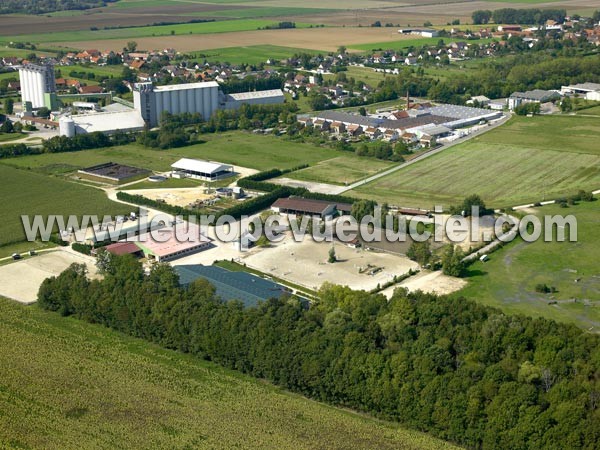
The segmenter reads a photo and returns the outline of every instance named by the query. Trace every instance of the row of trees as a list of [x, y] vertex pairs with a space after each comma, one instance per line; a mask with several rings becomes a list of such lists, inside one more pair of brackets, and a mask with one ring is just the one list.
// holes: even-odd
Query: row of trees
[[325, 284], [308, 310], [296, 298], [268, 299], [257, 307], [245, 309], [240, 302], [222, 302], [215, 297], [215, 288], [202, 279], [180, 289], [177, 275], [169, 265], [156, 265], [146, 277], [139, 262], [127, 255], [103, 260], [104, 280], [88, 280], [84, 267], [76, 264], [58, 276], [45, 280], [37, 296], [41, 307], [95, 323], [244, 372], [315, 399], [371, 413], [475, 449], [595, 449], [600, 443], [600, 338], [571, 326], [543, 319], [506, 315], [463, 298], [443, 297], [398, 289], [389, 301], [384, 296]]
[[504, 8], [492, 11], [490, 10], [475, 10], [472, 14], [472, 19], [474, 24], [488, 24], [491, 18], [497, 24], [543, 24], [548, 20], [554, 20], [558, 22], [563, 22], [566, 16], [566, 9], [542, 9], [534, 8], [524, 9]]

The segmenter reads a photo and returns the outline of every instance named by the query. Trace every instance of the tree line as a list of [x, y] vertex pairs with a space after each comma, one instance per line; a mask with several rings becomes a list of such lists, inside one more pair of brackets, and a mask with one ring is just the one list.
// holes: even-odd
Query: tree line
[[549, 9], [529, 8], [523, 9], [503, 8], [492, 11], [490, 10], [475, 10], [472, 14], [472, 19], [474, 24], [488, 24], [491, 18], [495, 24], [531, 24], [542, 25], [548, 20], [553, 20], [560, 23], [564, 21], [567, 14], [566, 9]]
[[244, 308], [241, 302], [224, 302], [216, 297], [214, 287], [201, 279], [181, 289], [176, 272], [169, 265], [157, 264], [145, 276], [141, 263], [128, 255], [103, 260], [104, 280], [89, 280], [82, 265], [74, 265], [58, 276], [44, 280], [37, 298], [42, 308], [98, 324], [247, 373], [317, 400], [366, 412], [378, 417], [389, 419], [473, 449], [596, 449], [600, 443], [600, 338], [571, 326], [544, 319], [508, 315], [466, 299], [397, 289], [390, 300], [381, 295], [325, 284], [308, 310], [297, 298], [267, 299], [254, 308]]

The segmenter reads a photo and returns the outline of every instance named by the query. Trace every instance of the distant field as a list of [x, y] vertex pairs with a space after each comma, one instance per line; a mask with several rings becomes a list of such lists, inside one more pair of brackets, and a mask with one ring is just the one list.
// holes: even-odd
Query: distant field
[[[590, 203], [584, 202], [566, 209], [554, 205], [537, 208], [536, 215], [563, 215], [572, 214], [577, 218], [578, 228], [578, 242], [537, 242], [529, 244], [520, 240], [510, 244], [490, 255], [490, 259], [487, 263], [475, 262], [469, 269], [468, 285], [456, 294], [479, 301], [487, 305], [498, 307], [507, 313], [540, 316], [560, 321], [571, 322], [585, 329], [593, 326], [595, 332], [600, 332], [600, 267], [598, 263], [598, 243], [600, 239], [600, 200]], [[542, 294], [534, 292], [537, 283], [543, 283], [557, 288], [558, 292], [554, 294]], [[551, 299], [558, 301], [556, 305], [547, 305]]]
[[311, 164], [345, 154], [332, 149], [317, 147], [311, 144], [298, 144], [279, 138], [243, 132], [228, 132], [217, 134], [207, 134], [202, 136], [204, 143], [168, 150], [159, 150], [149, 149], [137, 144], [131, 144], [125, 146], [75, 152], [67, 154], [62, 153], [37, 155], [1, 160], [0, 165], [9, 165], [21, 168], [29, 168], [43, 173], [56, 174], [64, 174], [83, 167], [110, 161], [142, 167], [157, 171], [170, 170], [170, 165], [180, 158], [187, 157], [212, 160], [261, 170], [275, 168], [290, 168], [304, 163]]
[[[78, 214], [109, 214], [114, 215], [128, 212], [128, 207], [108, 200], [104, 192], [96, 189], [26, 170], [19, 170], [0, 164], [0, 180], [2, 180], [2, 196], [3, 200], [0, 204], [0, 216], [2, 220], [0, 227], [0, 245], [25, 240], [20, 215], [41, 215], [56, 214], [61, 215]], [[63, 159], [68, 158], [63, 154]]]
[[[36, 42], [41, 43], [75, 41], [87, 41], [91, 40], [98, 41], [116, 39], [126, 39], [156, 36], [187, 35], [219, 33], [224, 33], [255, 30], [276, 24], [271, 20], [247, 19], [198, 23], [188, 23], [169, 25], [122, 28], [113, 29], [85, 30], [32, 34], [22, 34], [11, 36], [4, 36], [0, 37], [2, 41]], [[297, 28], [305, 27], [300, 23], [296, 23]]]
[[374, 159], [367, 159], [355, 156], [351, 154], [333, 158], [328, 160], [322, 161], [311, 167], [287, 174], [285, 176], [296, 180], [309, 181], [342, 185], [351, 183], [388, 168], [394, 164], [388, 161], [382, 161]]
[[114, 332], [104, 327], [42, 311], [36, 306], [27, 307], [0, 298], [0, 364], [3, 368], [0, 407], [2, 422], [0, 429], [0, 446], [4, 448], [86, 449], [107, 448], [203, 449], [230, 448], [263, 449], [383, 449], [414, 450], [456, 449], [456, 447], [418, 432], [402, 429], [396, 425], [325, 405], [284, 391], [271, 385], [192, 357]]
[[[242, 9], [210, 11], [206, 13], [202, 12], [194, 13], [192, 15], [204, 17], [216, 17], [239, 18], [237, 19], [246, 18], [285, 17], [292, 17], [313, 14], [326, 14], [337, 11], [336, 9], [326, 8], [287, 7], [281, 7], [270, 6], [266, 7], [251, 7]], [[323, 6], [327, 6], [325, 3]]]
[[600, 147], [597, 140], [600, 130], [598, 119], [572, 116], [538, 116], [534, 118], [516, 117], [505, 125], [404, 169], [350, 192], [352, 194], [406, 206], [417, 206], [430, 208], [435, 204], [447, 206], [458, 202], [468, 194], [477, 193], [491, 206], [498, 207], [509, 206], [572, 194], [579, 189], [600, 189]]
[[203, 59], [205, 58], [209, 61], [226, 61], [235, 64], [255, 64], [264, 63], [269, 59], [274, 59], [279, 60], [291, 57], [295, 54], [301, 53], [318, 54], [316, 50], [287, 47], [272, 45], [257, 45], [253, 46], [249, 46], [233, 47], [207, 50], [200, 52], [192, 52], [195, 58]]

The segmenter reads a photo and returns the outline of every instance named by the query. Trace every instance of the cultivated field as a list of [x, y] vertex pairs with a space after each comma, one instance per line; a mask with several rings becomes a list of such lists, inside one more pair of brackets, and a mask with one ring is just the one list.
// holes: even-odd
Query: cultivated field
[[539, 117], [532, 118], [516, 117], [507, 124], [473, 139], [371, 183], [360, 187], [348, 194], [385, 201], [393, 205], [431, 207], [436, 204], [447, 206], [457, 203], [468, 194], [477, 193], [491, 206], [498, 207], [510, 206], [573, 194], [579, 189], [594, 190], [600, 188], [600, 148], [597, 142], [600, 126], [597, 119], [571, 116]]
[[212, 62], [215, 61], [228, 62], [234, 64], [254, 64], [265, 63], [269, 59], [279, 60], [293, 56], [295, 54], [304, 53], [317, 54], [318, 51], [311, 49], [305, 49], [279, 46], [277, 45], [255, 45], [253, 46], [246, 46], [234, 47], [211, 49], [206, 51], [196, 52], [192, 52], [193, 57], [199, 60], [207, 59]]
[[[26, 216], [55, 214], [59, 215], [82, 214], [114, 215], [129, 212], [130, 208], [108, 200], [104, 192], [100, 190], [26, 170], [19, 170], [0, 164], [0, 179], [3, 183], [2, 192], [2, 202], [0, 202], [0, 214], [2, 221], [0, 228], [0, 245], [25, 240], [25, 236], [20, 215]], [[63, 159], [67, 157], [63, 154]]]
[[[275, 44], [288, 47], [310, 49], [321, 51], [336, 51], [339, 46], [344, 45], [351, 49], [353, 45], [374, 42], [378, 43], [399, 41], [404, 38], [398, 34], [395, 28], [348, 27], [338, 27], [334, 28], [303, 28], [283, 30], [268, 30], [244, 31], [196, 35], [192, 34], [156, 37], [135, 37], [139, 48], [150, 49], [162, 49], [166, 47], [174, 48], [183, 52], [196, 52], [201, 50]], [[101, 41], [93, 40], [48, 41], [48, 45], [55, 47], [98, 48], [119, 51], [125, 46], [130, 39], [115, 38]], [[404, 39], [415, 39], [405, 35]]]
[[[585, 329], [593, 327], [593, 331], [600, 332], [600, 267], [598, 263], [598, 243], [600, 239], [600, 200], [589, 203], [584, 202], [566, 209], [553, 205], [535, 209], [536, 216], [573, 214], [577, 220], [578, 229], [577, 242], [548, 242], [538, 241], [531, 244], [518, 240], [491, 254], [490, 261], [483, 263], [478, 261], [469, 267], [468, 286], [462, 290], [458, 294], [501, 309], [507, 313], [517, 313], [544, 317], [574, 323]], [[541, 294], [534, 291], [537, 283], [543, 283], [557, 288], [558, 292], [554, 294]], [[548, 304], [554, 300], [557, 304]]]
[[426, 450], [458, 448], [417, 432], [404, 430], [395, 425], [324, 405], [281, 390], [263, 382], [229, 371], [207, 362], [128, 337], [98, 325], [90, 324], [0, 299], [0, 364], [3, 368], [0, 407], [2, 422], [0, 429], [0, 445], [4, 448], [86, 449], [101, 448], [142, 448], [150, 446], [157, 449], [193, 448], [198, 449], [239, 448], [254, 449], [374, 449]]

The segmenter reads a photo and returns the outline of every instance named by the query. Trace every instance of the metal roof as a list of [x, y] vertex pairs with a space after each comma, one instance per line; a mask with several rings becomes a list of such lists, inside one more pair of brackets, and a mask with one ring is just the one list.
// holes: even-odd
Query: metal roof
[[78, 129], [82, 129], [89, 133], [98, 131], [105, 132], [120, 130], [127, 130], [144, 129], [145, 123], [138, 110], [129, 110], [128, 111], [108, 112], [102, 112], [87, 114], [81, 114], [70, 116], [75, 123]]
[[266, 98], [275, 97], [283, 97], [284, 95], [282, 89], [272, 89], [274, 90], [252, 91], [248, 92], [236, 93], [229, 94], [229, 96], [235, 100], [240, 101], [254, 99]]
[[538, 101], [542, 102], [543, 101], [548, 100], [559, 97], [559, 94], [553, 91], [542, 90], [538, 89], [534, 89], [534, 90], [522, 92], [515, 92], [509, 97], [514, 98], [519, 98]]
[[195, 172], [209, 174], [219, 173], [219, 172], [232, 170], [232, 166], [230, 165], [214, 162], [201, 160], [197, 160], [188, 158], [182, 158], [171, 165], [171, 167], [175, 169], [192, 171]]
[[178, 273], [180, 284], [185, 286], [190, 284], [200, 278], [204, 278], [215, 286], [217, 295], [224, 301], [239, 300], [247, 307], [255, 306], [260, 300], [267, 300], [271, 298], [279, 298], [283, 295], [290, 292], [285, 287], [272, 281], [264, 279], [246, 272], [234, 272], [215, 266], [205, 266], [198, 264], [196, 265], [186, 265], [174, 266], [175, 271]]
[[201, 82], [181, 84], [171, 85], [158, 86], [154, 86], [153, 89], [156, 92], [172, 91], [183, 90], [197, 89], [204, 88], [214, 88], [214, 87], [218, 88], [219, 84], [215, 81], [209, 81], [207, 82]]
[[586, 83], [581, 83], [573, 85], [565, 86], [566, 88], [575, 90], [588, 91], [600, 91], [600, 84], [598, 83], [584, 82]]
[[321, 214], [330, 206], [334, 206], [339, 211], [347, 212], [351, 211], [352, 205], [347, 203], [342, 203], [330, 201], [311, 199], [307, 199], [299, 197], [290, 197], [288, 198], [280, 198], [275, 201], [272, 206], [273, 207], [296, 211], [300, 211], [317, 214]]

